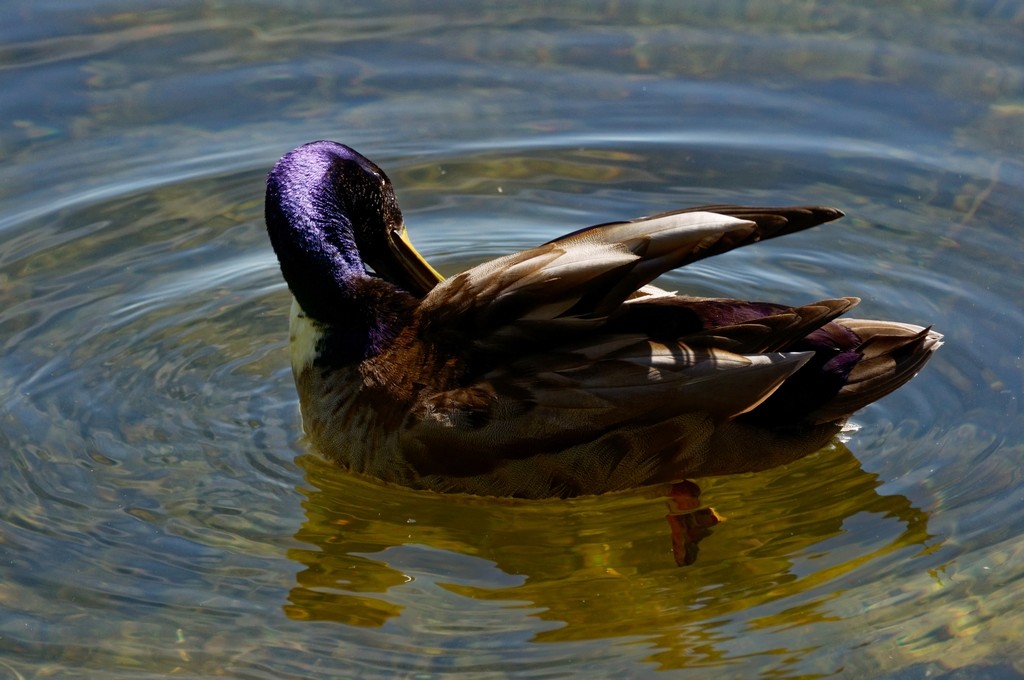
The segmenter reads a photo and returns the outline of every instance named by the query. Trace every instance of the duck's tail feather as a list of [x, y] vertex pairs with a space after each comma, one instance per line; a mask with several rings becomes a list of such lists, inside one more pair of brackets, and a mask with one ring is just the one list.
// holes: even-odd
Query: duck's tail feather
[[942, 335], [927, 327], [895, 322], [854, 319], [838, 319], [835, 323], [841, 324], [858, 336], [862, 341], [857, 350], [860, 357], [852, 366], [844, 384], [834, 398], [826, 402], [809, 415], [810, 422], [820, 423], [844, 420], [856, 411], [896, 390], [917, 374], [935, 351], [942, 345]]
[[842, 424], [851, 414], [895, 390], [913, 377], [942, 343], [942, 336], [931, 329], [904, 323], [840, 318], [826, 324], [790, 347], [789, 351], [814, 351], [816, 355], [760, 406], [742, 418], [754, 425], [769, 428], [799, 428], [828, 423]]

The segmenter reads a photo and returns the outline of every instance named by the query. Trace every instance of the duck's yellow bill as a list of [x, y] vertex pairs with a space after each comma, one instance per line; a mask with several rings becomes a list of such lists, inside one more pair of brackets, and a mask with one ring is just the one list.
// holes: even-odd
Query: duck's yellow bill
[[392, 250], [401, 269], [400, 273], [393, 274], [405, 279], [399, 283], [408, 289], [412, 293], [420, 296], [424, 295], [445, 279], [423, 257], [415, 248], [409, 239], [407, 231], [403, 225], [393, 230], [389, 242]]

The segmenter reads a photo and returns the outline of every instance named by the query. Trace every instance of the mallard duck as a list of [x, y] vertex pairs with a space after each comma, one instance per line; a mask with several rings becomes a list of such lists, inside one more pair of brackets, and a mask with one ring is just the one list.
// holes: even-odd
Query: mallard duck
[[349, 147], [318, 140], [287, 153], [268, 175], [265, 218], [269, 236], [293, 299], [290, 321], [290, 354], [305, 432], [316, 451], [354, 472], [413, 488], [504, 497], [541, 498], [598, 494], [697, 477], [761, 470], [793, 461], [829, 444], [853, 412], [893, 391], [916, 374], [942, 341], [932, 329], [904, 323], [838, 318], [859, 302], [851, 297], [824, 300], [801, 306], [676, 295], [649, 285], [661, 273], [745, 245], [806, 229], [842, 217], [840, 210], [824, 207], [762, 208], [707, 206], [585, 228], [536, 247], [488, 261], [444, 280], [412, 247], [389, 179], [378, 166]]

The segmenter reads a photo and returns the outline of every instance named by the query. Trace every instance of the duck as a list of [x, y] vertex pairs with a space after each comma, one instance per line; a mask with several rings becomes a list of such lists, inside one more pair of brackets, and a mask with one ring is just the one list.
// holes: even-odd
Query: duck
[[414, 489], [522, 499], [569, 498], [675, 483], [694, 478], [754, 472], [790, 463], [828, 446], [858, 410], [894, 391], [913, 377], [941, 345], [943, 336], [925, 325], [844, 317], [860, 300], [846, 296], [799, 305], [682, 295], [652, 284], [662, 273], [753, 243], [802, 231], [843, 217], [840, 209], [812, 206], [784, 207], [701, 206], [583, 228], [535, 247], [486, 261], [445, 279], [413, 247], [391, 181], [380, 167], [347, 145], [321, 139], [286, 153], [267, 175], [265, 226], [291, 296], [289, 352], [305, 436], [315, 452], [356, 474]]

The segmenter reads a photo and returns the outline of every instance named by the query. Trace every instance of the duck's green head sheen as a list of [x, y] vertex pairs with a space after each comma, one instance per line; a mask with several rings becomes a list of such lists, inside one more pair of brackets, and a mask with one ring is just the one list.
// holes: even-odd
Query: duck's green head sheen
[[335, 321], [368, 274], [366, 264], [382, 257], [380, 253], [387, 250], [387, 234], [402, 229], [402, 217], [388, 178], [376, 165], [348, 147], [327, 140], [304, 145], [285, 155], [268, 175], [265, 214], [269, 237], [278, 257], [283, 274], [294, 296], [307, 314], [323, 322]]
[[354, 299], [355, 292], [369, 275], [368, 266], [379, 276], [416, 297], [422, 297], [442, 279], [416, 251], [408, 240], [402, 216], [389, 179], [378, 166], [349, 147], [330, 141], [317, 141], [302, 146], [286, 154], [275, 166], [267, 178], [266, 221], [269, 235], [289, 287], [305, 312], [318, 320], [331, 323], [344, 313], [345, 301]]

